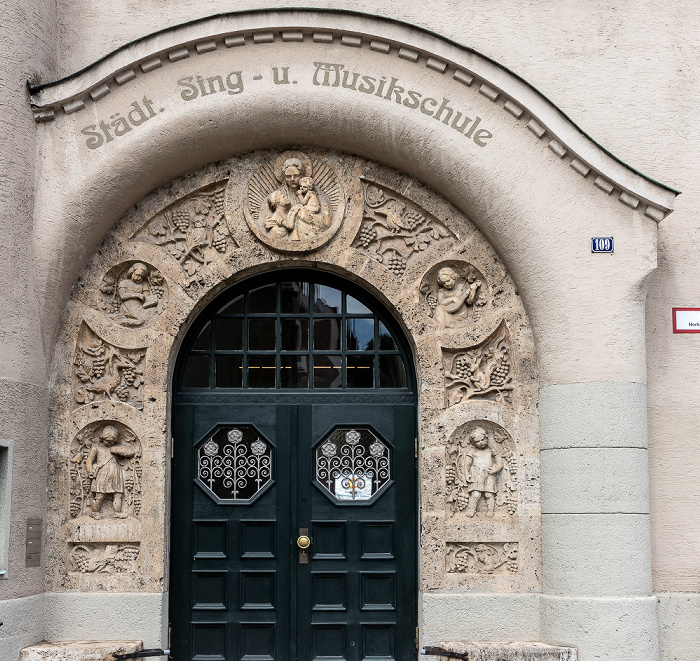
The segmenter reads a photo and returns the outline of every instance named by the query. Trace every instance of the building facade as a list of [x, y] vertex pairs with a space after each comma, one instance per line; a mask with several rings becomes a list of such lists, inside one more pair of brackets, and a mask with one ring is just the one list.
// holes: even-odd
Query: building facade
[[409, 658], [418, 646], [480, 645], [487, 658], [504, 653], [486, 643], [520, 645], [544, 658], [690, 660], [700, 645], [700, 525], [696, 503], [700, 454], [694, 447], [697, 357], [694, 333], [678, 333], [672, 308], [699, 304], [692, 269], [697, 131], [694, 122], [698, 9], [626, 3], [616, 9], [585, 4], [436, 4], [429, 13], [416, 3], [268, 9], [252, 3], [182, 7], [37, 3], [30, 16], [16, 2], [6, 27], [4, 180], [2, 415], [0, 439], [1, 658], [69, 658], [95, 647], [172, 646], [176, 659]]

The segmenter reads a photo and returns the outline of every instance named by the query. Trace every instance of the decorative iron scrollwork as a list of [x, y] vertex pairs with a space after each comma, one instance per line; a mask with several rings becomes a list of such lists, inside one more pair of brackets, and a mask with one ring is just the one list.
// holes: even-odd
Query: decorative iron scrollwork
[[367, 429], [335, 430], [316, 450], [316, 479], [320, 486], [337, 501], [369, 501], [391, 482], [390, 448]]
[[229, 504], [250, 504], [272, 483], [272, 447], [250, 427], [222, 428], [197, 448], [197, 481], [217, 501]]

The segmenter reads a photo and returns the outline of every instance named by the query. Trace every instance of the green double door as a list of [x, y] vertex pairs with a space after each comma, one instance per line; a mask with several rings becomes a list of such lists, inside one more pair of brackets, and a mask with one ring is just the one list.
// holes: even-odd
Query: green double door
[[414, 448], [415, 407], [405, 396], [382, 396], [379, 404], [370, 397], [306, 395], [296, 397], [253, 397], [241, 398], [182, 396], [175, 402], [173, 420], [174, 450], [172, 480], [171, 595], [171, 645], [175, 661], [382, 661], [414, 659], [417, 612], [417, 573], [416, 474]]

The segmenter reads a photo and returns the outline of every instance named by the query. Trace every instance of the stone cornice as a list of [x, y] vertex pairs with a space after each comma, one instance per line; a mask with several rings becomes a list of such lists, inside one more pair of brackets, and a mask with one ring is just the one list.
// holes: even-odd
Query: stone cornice
[[476, 90], [503, 110], [526, 124], [536, 140], [545, 141], [552, 154], [607, 195], [613, 195], [630, 208], [640, 210], [648, 217], [658, 222], [672, 211], [674, 199], [680, 192], [652, 180], [626, 165], [587, 136], [563, 113], [533, 87], [502, 66], [472, 50], [423, 29], [396, 21], [354, 12], [331, 10], [282, 9], [216, 15], [157, 32], [126, 45], [78, 72], [58, 81], [28, 88], [36, 122], [52, 121], [59, 113], [72, 114], [98, 103], [114, 89], [127, 85], [130, 81], [182, 60], [220, 49], [239, 48], [252, 44], [269, 44], [277, 49], [287, 43], [309, 40], [320, 44], [366, 49], [436, 71]]

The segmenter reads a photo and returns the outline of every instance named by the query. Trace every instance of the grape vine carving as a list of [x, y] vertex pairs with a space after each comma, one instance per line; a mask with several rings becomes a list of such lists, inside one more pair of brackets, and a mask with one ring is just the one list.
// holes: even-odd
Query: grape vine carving
[[446, 226], [410, 200], [386, 187], [370, 181], [362, 180], [364, 195], [364, 214], [360, 228], [352, 244], [354, 248], [367, 252], [370, 256], [398, 277], [403, 275], [408, 265], [417, 254], [426, 250], [435, 243], [444, 241], [454, 235]]

